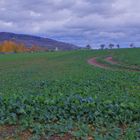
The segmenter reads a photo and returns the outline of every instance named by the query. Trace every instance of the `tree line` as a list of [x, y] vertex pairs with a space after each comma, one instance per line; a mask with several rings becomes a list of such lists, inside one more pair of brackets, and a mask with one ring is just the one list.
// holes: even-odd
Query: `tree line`
[[[118, 44], [114, 45], [116, 44], [110, 43], [107, 47], [105, 44], [101, 44], [100, 47], [100, 49], [104, 50], [105, 49], [111, 49], [118, 48], [118, 49], [122, 47]], [[134, 43], [132, 43], [128, 46], [131, 48], [135, 48], [135, 47]], [[88, 44], [87, 46], [86, 44], [86, 49], [92, 49], [92, 47]]]

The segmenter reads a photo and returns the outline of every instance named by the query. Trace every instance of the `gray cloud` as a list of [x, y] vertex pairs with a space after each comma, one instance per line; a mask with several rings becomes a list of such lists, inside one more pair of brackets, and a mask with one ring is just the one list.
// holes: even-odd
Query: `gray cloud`
[[8, 31], [18, 33], [25, 33], [44, 36], [46, 37], [50, 37], [64, 41], [66, 41], [80, 45], [84, 45], [87, 43], [91, 43], [92, 45], [101, 43], [114, 42], [118, 43], [118, 42], [122, 43], [136, 42], [139, 46], [140, 42], [139, 40], [140, 38], [140, 1], [138, 0], [26, 0], [22, 1], [18, 0], [0, 0], [0, 31]]

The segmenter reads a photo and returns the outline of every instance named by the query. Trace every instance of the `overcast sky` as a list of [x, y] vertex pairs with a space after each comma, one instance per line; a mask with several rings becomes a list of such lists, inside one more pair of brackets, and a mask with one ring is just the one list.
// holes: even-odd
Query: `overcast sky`
[[94, 47], [102, 43], [119, 43], [123, 45], [126, 45], [133, 42], [140, 47], [140, 0], [0, 0], [0, 31], [12, 32], [17, 33], [38, 35], [72, 43], [83, 46], [89, 43]]

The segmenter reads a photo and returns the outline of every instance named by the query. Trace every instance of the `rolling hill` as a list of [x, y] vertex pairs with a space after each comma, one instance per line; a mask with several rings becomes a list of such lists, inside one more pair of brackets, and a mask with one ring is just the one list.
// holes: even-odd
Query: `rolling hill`
[[1, 43], [7, 40], [13, 41], [17, 43], [22, 43], [27, 47], [31, 47], [35, 45], [36, 46], [46, 48], [50, 50], [54, 50], [56, 47], [60, 50], [71, 50], [78, 49], [78, 46], [68, 43], [57, 41], [52, 39], [46, 38], [35, 36], [22, 34], [18, 34], [6, 32], [0, 32], [0, 43]]

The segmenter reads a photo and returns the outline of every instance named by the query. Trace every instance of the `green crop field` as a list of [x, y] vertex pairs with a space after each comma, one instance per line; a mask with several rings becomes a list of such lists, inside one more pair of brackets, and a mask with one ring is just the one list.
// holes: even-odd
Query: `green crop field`
[[[32, 53], [18, 54], [0, 55], [0, 140], [9, 140], [20, 139], [19, 133], [30, 132], [28, 139], [36, 140], [43, 139], [48, 140], [56, 136], [60, 136], [59, 139], [66, 137], [73, 140], [140, 140], [140, 70], [139, 72], [140, 64], [140, 49], [119, 49], [117, 50], [99, 50], [101, 51], [93, 50], [85, 50], [64, 52]], [[91, 65], [87, 63], [88, 59], [95, 57], [100, 57], [101, 59], [105, 56], [112, 56], [116, 62], [121, 63], [121, 67], [117, 66], [112, 66], [106, 63], [112, 69], [104, 69]], [[12, 134], [8, 131], [12, 126]], [[7, 127], [6, 132], [3, 132], [4, 127]], [[124, 68], [129, 66], [129, 69]]]

